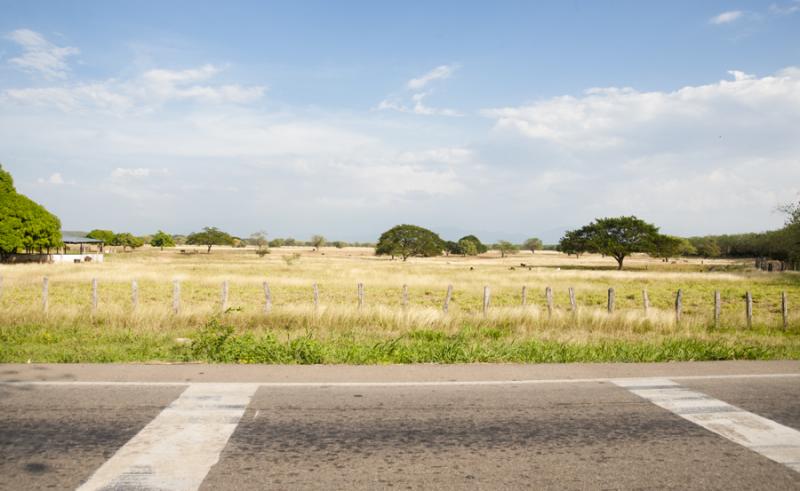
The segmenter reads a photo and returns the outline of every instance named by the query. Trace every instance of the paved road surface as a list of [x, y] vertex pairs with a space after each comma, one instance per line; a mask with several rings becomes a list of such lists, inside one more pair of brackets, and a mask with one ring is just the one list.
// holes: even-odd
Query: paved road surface
[[800, 489], [800, 362], [725, 362], [671, 364], [396, 366], [372, 367], [255, 367], [191, 365], [0, 365], [0, 489], [521, 489]]

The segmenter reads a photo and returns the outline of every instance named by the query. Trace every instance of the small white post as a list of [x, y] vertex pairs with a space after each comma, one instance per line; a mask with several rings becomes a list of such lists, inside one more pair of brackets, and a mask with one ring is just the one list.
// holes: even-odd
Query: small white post
[[48, 300], [49, 292], [49, 281], [48, 277], [44, 277], [43, 280], [42, 298], [42, 302], [43, 312], [47, 313], [49, 304], [48, 306], [49, 298]]
[[569, 296], [570, 300], [571, 310], [573, 314], [577, 314], [577, 305], [575, 293], [573, 286], [568, 288]]
[[176, 278], [173, 282], [173, 311], [175, 315], [179, 314], [180, 308], [180, 282]]
[[318, 284], [314, 282], [313, 287], [313, 298], [314, 306], [315, 310], [318, 310], [319, 306], [319, 293]]
[[408, 285], [404, 284], [402, 288], [402, 306], [404, 309], [408, 307], [409, 294], [408, 293]]
[[228, 303], [228, 296], [229, 284], [227, 280], [222, 282], [221, 295], [221, 312], [224, 313], [227, 311]]
[[489, 286], [484, 286], [483, 295], [483, 314], [485, 318], [488, 314], [490, 299], [490, 290]]
[[615, 307], [615, 290], [613, 287], [608, 289], [608, 297], [607, 310], [609, 314], [613, 314]]
[[747, 325], [748, 329], [752, 327], [753, 307], [752, 294], [748, 291], [745, 296]]
[[93, 316], [97, 310], [98, 302], [98, 283], [96, 278], [93, 278], [91, 283], [92, 301], [92, 305], [91, 312]]
[[680, 323], [681, 319], [682, 311], [682, 290], [679, 288], [676, 294], [675, 307], [675, 318], [677, 323]]
[[524, 308], [526, 306], [527, 302], [527, 287], [525, 286], [523, 286], [521, 292], [521, 304]]
[[135, 312], [138, 308], [138, 285], [137, 280], [133, 279], [131, 285], [131, 296], [132, 310]]
[[362, 283], [358, 283], [357, 287], [358, 301], [358, 308], [362, 310], [364, 303], [364, 284]]
[[449, 309], [449, 305], [452, 295], [453, 289], [452, 285], [448, 285], [446, 294], [443, 306], [443, 310], [446, 314], [447, 313]]
[[548, 312], [548, 318], [552, 318], [553, 304], [553, 295], [551, 287], [547, 286], [545, 290], [545, 294]]
[[272, 300], [271, 291], [268, 282], [264, 281], [263, 284], [264, 295], [265, 295], [264, 313], [267, 314], [269, 313], [272, 307]]
[[644, 314], [647, 315], [650, 307], [649, 296], [646, 288], [642, 290], [642, 294], [643, 304]]

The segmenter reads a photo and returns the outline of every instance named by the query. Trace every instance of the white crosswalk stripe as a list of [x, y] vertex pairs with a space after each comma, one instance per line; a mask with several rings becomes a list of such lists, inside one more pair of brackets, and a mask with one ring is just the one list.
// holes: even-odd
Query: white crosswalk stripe
[[636, 395], [651, 402], [717, 434], [794, 470], [800, 473], [800, 431], [791, 428], [699, 392], [688, 389], [669, 379], [620, 379], [612, 381], [617, 385], [626, 388]]
[[82, 491], [127, 489], [146, 490], [197, 490], [211, 468], [218, 460], [220, 454], [238, 424], [259, 385], [224, 383], [220, 384], [192, 384], [184, 392], [107, 461], [78, 489]]

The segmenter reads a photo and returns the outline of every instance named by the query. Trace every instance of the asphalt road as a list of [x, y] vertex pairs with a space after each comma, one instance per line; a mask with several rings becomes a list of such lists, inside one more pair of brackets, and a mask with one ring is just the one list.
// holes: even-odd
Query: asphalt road
[[25, 365], [0, 365], [0, 489], [138, 489], [547, 489], [800, 489], [800, 445], [800, 366], [795, 362], [743, 363], [736, 362], [647, 365], [501, 365], [381, 367], [293, 367]]

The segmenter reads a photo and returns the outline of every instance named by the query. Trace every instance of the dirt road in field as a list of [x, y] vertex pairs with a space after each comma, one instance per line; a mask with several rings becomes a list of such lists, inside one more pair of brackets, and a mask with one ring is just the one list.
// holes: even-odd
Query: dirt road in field
[[717, 363], [415, 366], [348, 367], [342, 366], [78, 365], [1, 365], [0, 372], [0, 489], [410, 489], [622, 488], [737, 489], [800, 489], [800, 362], [721, 362]]

